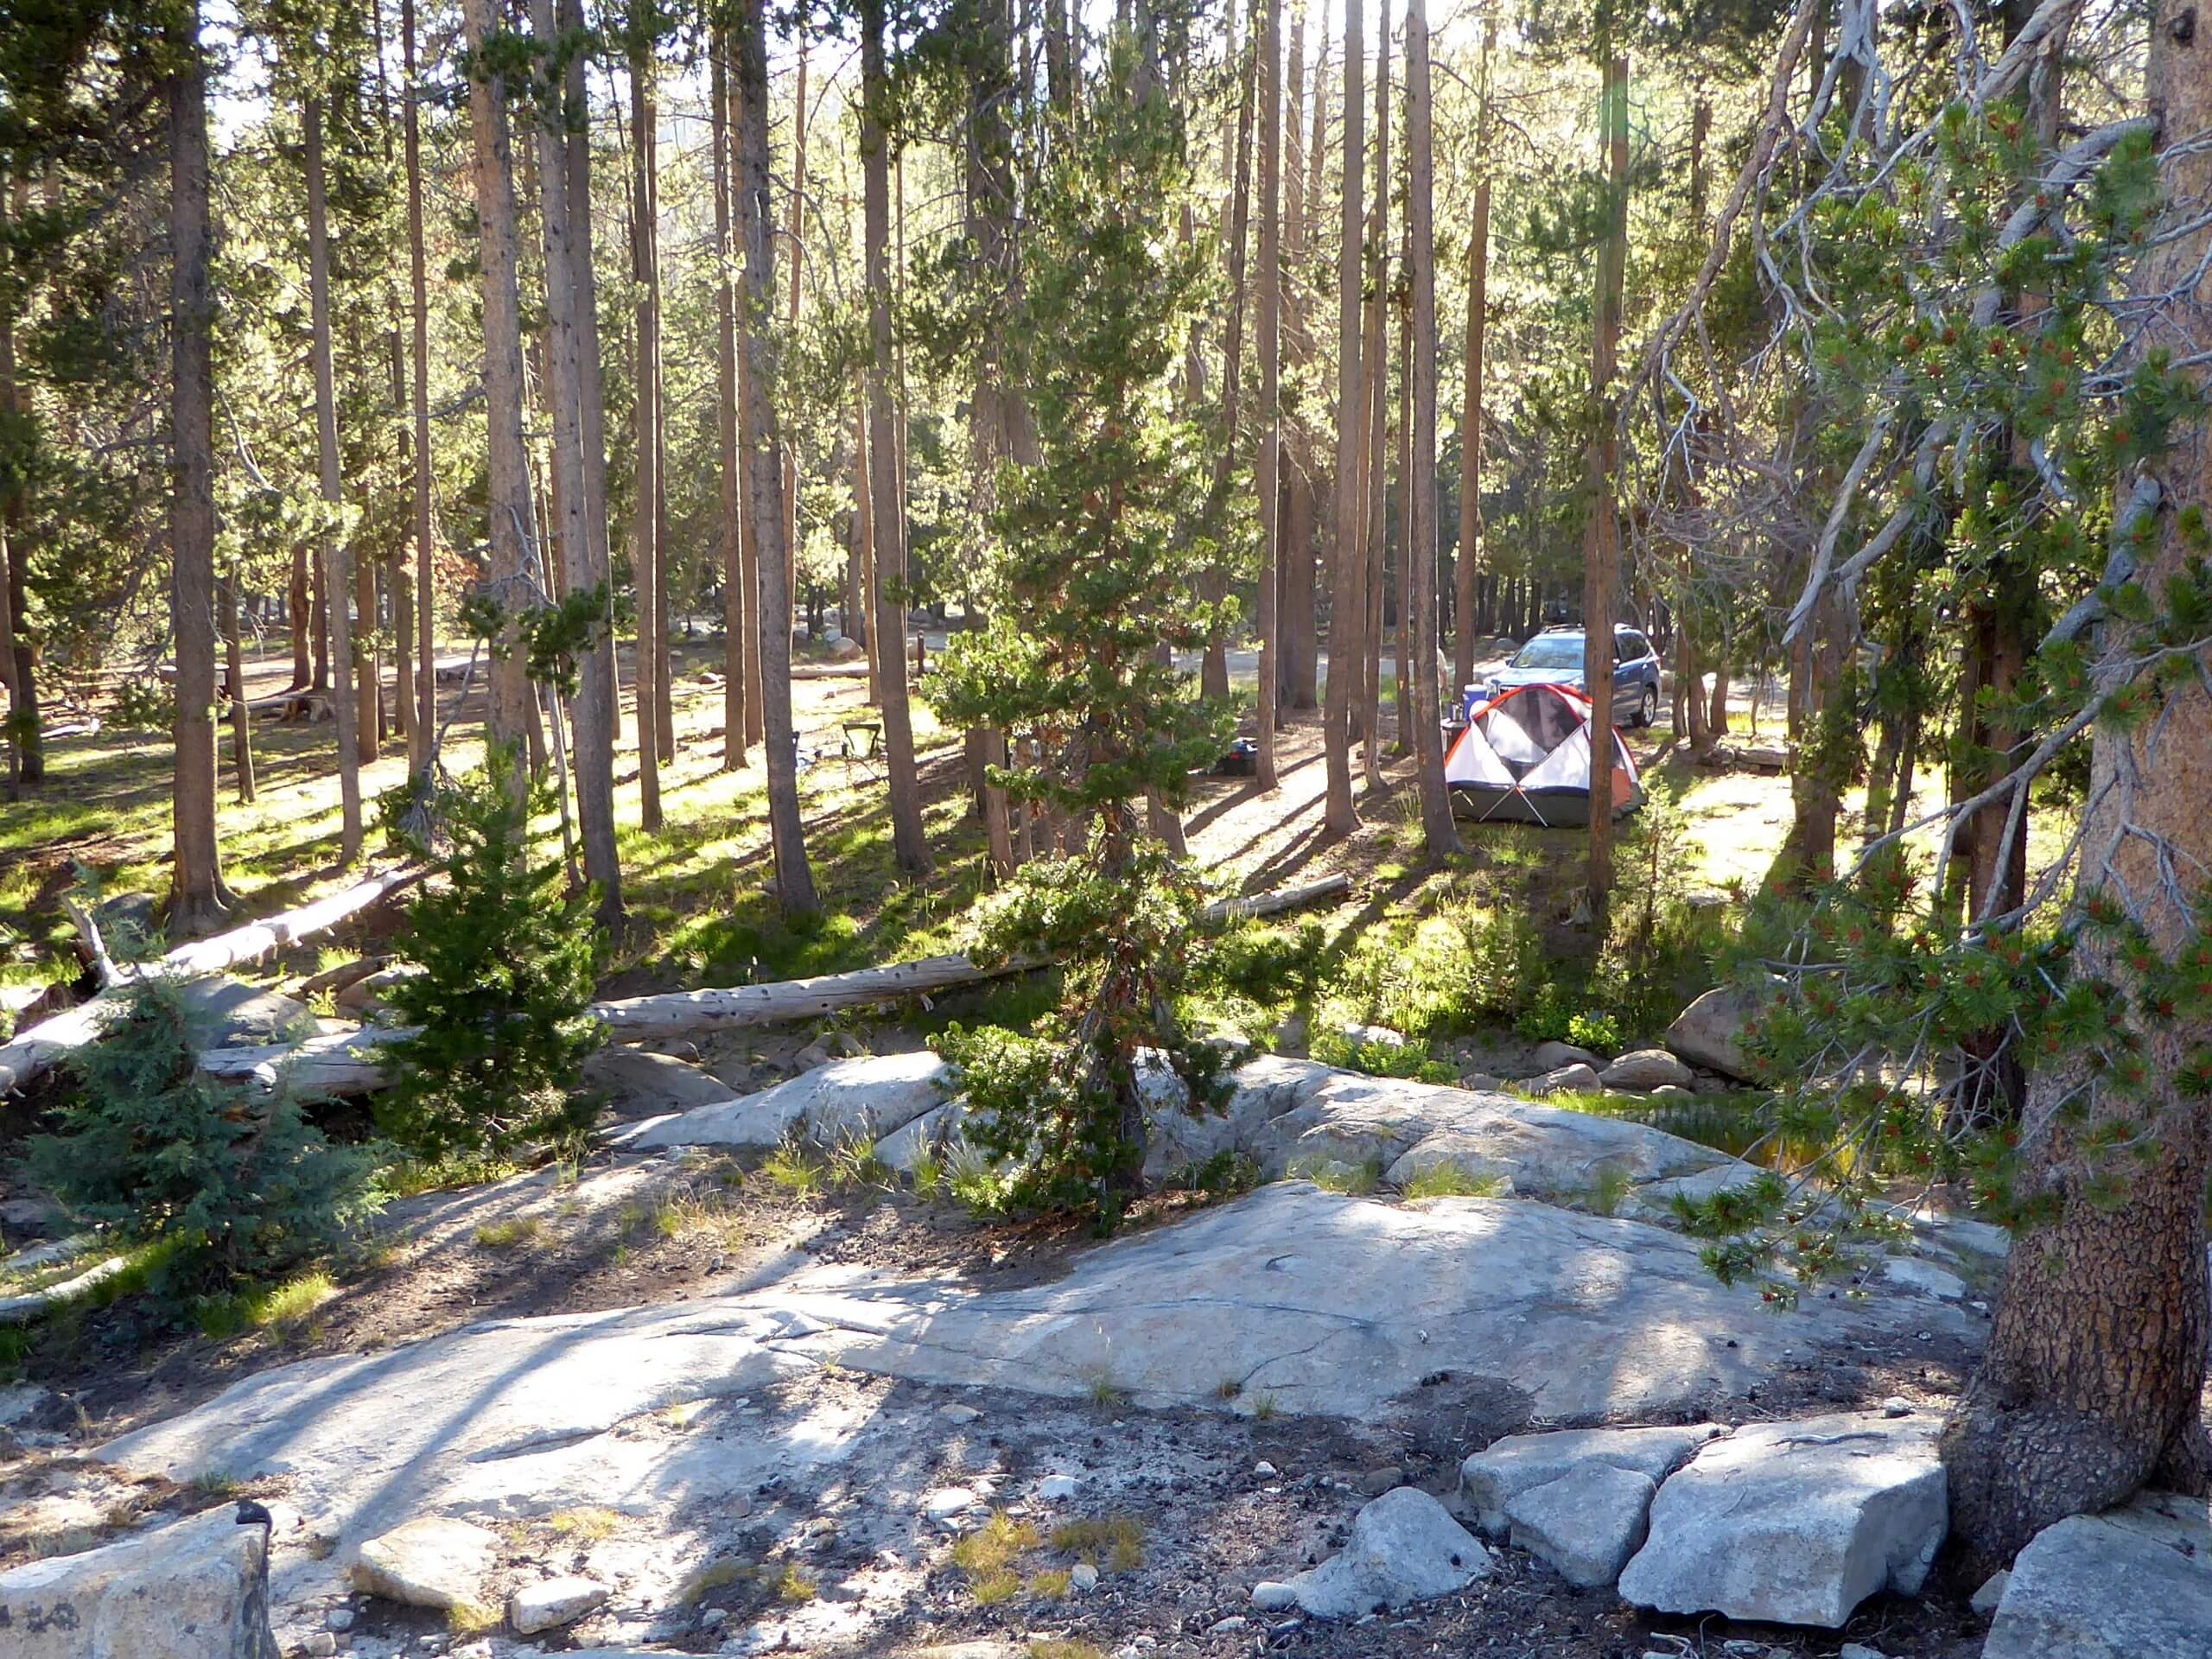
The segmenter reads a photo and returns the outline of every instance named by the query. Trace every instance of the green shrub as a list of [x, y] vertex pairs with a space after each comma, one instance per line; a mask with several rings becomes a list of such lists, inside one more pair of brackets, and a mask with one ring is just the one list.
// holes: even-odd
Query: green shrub
[[1610, 1014], [1586, 1012], [1571, 1016], [1567, 1025], [1567, 1040], [1574, 1045], [1603, 1054], [1616, 1053], [1621, 1046], [1622, 1036], [1619, 1022]]
[[68, 1064], [76, 1085], [60, 1107], [57, 1131], [32, 1138], [31, 1173], [79, 1217], [161, 1243], [149, 1287], [167, 1297], [226, 1290], [240, 1281], [272, 1276], [324, 1254], [357, 1230], [383, 1202], [367, 1152], [334, 1147], [302, 1116], [296, 1097], [282, 1090], [264, 1096], [217, 1084], [196, 1070], [203, 1043], [179, 988], [156, 977], [130, 983], [99, 1039], [73, 1052]]
[[581, 1139], [594, 1111], [593, 1102], [575, 1096], [582, 1063], [604, 1038], [586, 1011], [594, 990], [594, 897], [590, 890], [563, 894], [558, 863], [531, 864], [525, 808], [512, 791], [515, 762], [507, 750], [489, 750], [486, 767], [451, 791], [441, 803], [450, 845], [442, 861], [444, 882], [427, 886], [410, 907], [400, 954], [425, 970], [395, 983], [388, 999], [417, 1033], [387, 1048], [396, 1080], [377, 1102], [378, 1125], [397, 1144], [423, 1159], [499, 1156], [532, 1141]]

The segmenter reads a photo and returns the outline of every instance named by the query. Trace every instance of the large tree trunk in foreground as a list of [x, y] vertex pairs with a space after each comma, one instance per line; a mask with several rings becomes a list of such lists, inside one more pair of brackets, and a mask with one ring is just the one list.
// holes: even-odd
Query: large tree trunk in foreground
[[[2130, 1011], [2120, 1021], [2140, 1038], [2149, 1084], [2140, 1094], [2117, 1096], [2090, 1077], [2082, 1054], [2052, 1056], [2031, 1075], [2021, 1127], [2021, 1193], [2050, 1204], [2053, 1218], [2022, 1235], [2012, 1252], [1987, 1351], [1945, 1433], [1953, 1529], [1980, 1558], [2001, 1561], [2056, 1519], [2113, 1505], [2147, 1483], [2202, 1495], [2212, 1488], [2212, 1455], [2201, 1425], [2208, 1334], [2205, 1195], [2211, 1156], [2205, 1102], [2183, 1089], [2180, 1076], [2212, 1028], [2202, 1011], [2148, 1021]], [[2200, 676], [2179, 678], [2157, 717], [2096, 728], [2077, 897], [2131, 902], [2157, 953], [2170, 959], [2203, 943], [2193, 878], [2181, 889], [2164, 877], [2174, 867], [2201, 873], [2212, 858], [2212, 697]], [[2187, 0], [2160, 0], [2152, 35], [2149, 99], [2169, 141], [2212, 126], [2212, 67], [2196, 55], [2212, 48]], [[2202, 421], [2176, 429], [2173, 448], [2152, 467], [2164, 494], [2156, 549], [2136, 579], [2156, 595], [2191, 556], [2179, 514], [2212, 499], [2212, 440]], [[2179, 356], [2212, 350], [2212, 311], [2198, 296], [2196, 275], [2212, 238], [2202, 225], [2147, 255], [2133, 290], [2179, 295], [2158, 337]], [[2142, 978], [2111, 934], [2090, 929], [2076, 943], [2070, 972], [2076, 983], [2105, 981], [2129, 997]], [[2166, 181], [2177, 201], [2197, 202], [2212, 188], [2212, 156], [2200, 152], [2169, 162]], [[2152, 1150], [2146, 1160], [2088, 1151], [2088, 1138], [2126, 1116]], [[2088, 1089], [2086, 1118], [2069, 1122], [2059, 1110]], [[2127, 647], [2107, 638], [2107, 662]], [[2118, 1176], [2117, 1199], [2101, 1183]]]
[[216, 823], [214, 547], [212, 334], [213, 304], [209, 286], [210, 188], [206, 65], [200, 42], [198, 0], [188, 0], [172, 27], [171, 48], [179, 59], [165, 88], [172, 169], [172, 460], [175, 480], [169, 508], [172, 574], [172, 619], [176, 650], [173, 813], [175, 868], [168, 922], [172, 936], [184, 937], [203, 931], [226, 913], [230, 899], [221, 873]]
[[[899, 869], [910, 874], [927, 874], [932, 865], [924, 831], [906, 671], [906, 528], [891, 385], [893, 358], [890, 281], [887, 258], [891, 238], [888, 137], [882, 123], [883, 106], [890, 95], [885, 67], [883, 0], [862, 0], [860, 16], [863, 99], [860, 139], [864, 173], [864, 213], [871, 362], [868, 378], [873, 527], [879, 580], [874, 623], [881, 645], [880, 691], [895, 859]], [[788, 652], [788, 608], [777, 615]]]
[[[755, 537], [760, 613], [759, 701], [763, 718], [770, 824], [779, 900], [786, 916], [810, 915], [820, 908], [804, 848], [798, 785], [791, 694], [790, 605], [781, 512], [783, 449], [778, 414], [769, 393], [775, 375], [772, 341], [765, 327], [747, 326], [744, 333], [745, 359], [741, 414], [742, 449], [748, 460], [747, 504]], [[738, 147], [739, 219], [745, 252], [745, 308], [748, 321], [771, 315], [774, 287], [773, 215], [770, 190], [765, 0], [746, 0], [737, 24], [734, 76], [740, 113]], [[884, 648], [899, 649], [895, 637]]]
[[[337, 429], [331, 315], [327, 200], [321, 99], [309, 98], [304, 111], [304, 149], [307, 179], [310, 260], [311, 351], [315, 389], [317, 442], [321, 498], [334, 511], [343, 499]], [[341, 804], [341, 863], [349, 865], [359, 859], [364, 843], [359, 771], [361, 735], [353, 685], [355, 657], [349, 607], [351, 550], [343, 534], [332, 531], [321, 540], [321, 591], [327, 595], [332, 667], [335, 677], [333, 700]], [[364, 629], [372, 626], [373, 617], [365, 611], [360, 620]]]
[[1332, 834], [1348, 834], [1358, 824], [1351, 790], [1351, 740], [1360, 640], [1365, 627], [1364, 601], [1358, 581], [1365, 524], [1359, 474], [1366, 404], [1362, 368], [1362, 257], [1364, 117], [1362, 0], [1347, 0], [1344, 52], [1344, 130], [1343, 147], [1339, 293], [1336, 504], [1336, 546], [1328, 636], [1329, 665], [1325, 694], [1325, 828]]

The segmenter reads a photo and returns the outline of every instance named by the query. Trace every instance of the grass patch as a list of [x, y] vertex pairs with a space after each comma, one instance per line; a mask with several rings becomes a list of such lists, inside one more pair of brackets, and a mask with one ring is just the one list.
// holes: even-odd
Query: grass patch
[[575, 1545], [586, 1545], [604, 1540], [617, 1529], [621, 1516], [616, 1511], [600, 1506], [582, 1506], [555, 1512], [545, 1522], [546, 1529], [557, 1538]]
[[1051, 1638], [1039, 1637], [1031, 1640], [1027, 1650], [1028, 1659], [1107, 1659], [1106, 1650], [1088, 1640], [1075, 1637]]
[[1382, 1171], [1379, 1159], [1370, 1159], [1355, 1165], [1315, 1155], [1293, 1162], [1287, 1173], [1287, 1179], [1306, 1180], [1325, 1191], [1354, 1196], [1367, 1196], [1375, 1192], [1381, 1180]]
[[1510, 1185], [1504, 1177], [1495, 1173], [1475, 1175], [1449, 1162], [1439, 1162], [1421, 1171], [1402, 1188], [1402, 1197], [1410, 1201], [1452, 1197], [1496, 1198], [1505, 1194]]
[[1143, 1566], [1146, 1530], [1140, 1518], [1124, 1513], [1077, 1519], [1058, 1525], [1050, 1536], [1053, 1549], [1106, 1571], [1133, 1571]]
[[696, 1605], [715, 1592], [741, 1581], [751, 1576], [752, 1569], [749, 1564], [734, 1558], [722, 1557], [704, 1563], [689, 1576], [677, 1591], [677, 1599], [681, 1605]]
[[448, 1628], [454, 1637], [466, 1638], [484, 1636], [501, 1627], [505, 1621], [505, 1611], [495, 1605], [465, 1601], [454, 1604], [448, 1611]]
[[802, 1605], [816, 1599], [819, 1593], [819, 1583], [796, 1562], [786, 1562], [775, 1580], [774, 1592], [776, 1599], [785, 1605]]
[[1020, 1595], [1021, 1588], [1020, 1574], [1009, 1568], [1000, 1568], [970, 1577], [969, 1586], [970, 1596], [976, 1605], [982, 1607], [1001, 1605], [1013, 1600]]
[[537, 1217], [515, 1217], [483, 1224], [474, 1229], [475, 1243], [483, 1248], [499, 1250], [513, 1249], [536, 1240], [542, 1230], [543, 1224]]
[[224, 1340], [249, 1330], [288, 1329], [301, 1324], [338, 1294], [336, 1285], [327, 1271], [311, 1270], [273, 1286], [246, 1289], [200, 1301], [194, 1309], [195, 1319], [203, 1334], [214, 1340]]
[[1055, 1568], [1040, 1571], [1033, 1575], [1030, 1583], [1030, 1593], [1033, 1598], [1046, 1600], [1058, 1600], [1065, 1598], [1070, 1592], [1071, 1580], [1070, 1570]]
[[664, 1238], [676, 1242], [705, 1236], [727, 1247], [743, 1243], [747, 1236], [741, 1217], [710, 1196], [690, 1191], [670, 1195], [655, 1209], [651, 1217], [654, 1230]]
[[774, 1186], [800, 1198], [811, 1199], [823, 1193], [829, 1184], [829, 1169], [811, 1149], [798, 1141], [785, 1141], [772, 1150], [761, 1165], [761, 1173]]
[[873, 1141], [855, 1135], [842, 1141], [829, 1154], [829, 1179], [838, 1191], [875, 1190], [889, 1192], [896, 1185], [896, 1173], [876, 1153]]
[[1607, 1217], [1614, 1216], [1635, 1185], [1631, 1173], [1618, 1165], [1605, 1165], [1598, 1169], [1582, 1198], [1583, 1205], [1593, 1214]]
[[1022, 1554], [1039, 1548], [1041, 1539], [1034, 1526], [1001, 1511], [994, 1511], [983, 1525], [957, 1539], [950, 1554], [953, 1563], [972, 1577], [1006, 1569]]

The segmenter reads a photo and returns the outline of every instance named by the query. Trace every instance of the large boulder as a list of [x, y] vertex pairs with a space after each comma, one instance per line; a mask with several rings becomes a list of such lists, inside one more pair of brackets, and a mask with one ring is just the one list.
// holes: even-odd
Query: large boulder
[[672, 1057], [640, 1048], [610, 1043], [594, 1052], [585, 1060], [582, 1076], [585, 1086], [607, 1093], [618, 1110], [632, 1116], [684, 1112], [731, 1103], [736, 1099], [728, 1087], [709, 1072]]
[[223, 976], [207, 976], [181, 982], [179, 991], [196, 1039], [207, 1048], [283, 1042], [316, 1032], [314, 1016], [303, 1002]]
[[1841, 1413], [1822, 1418], [1748, 1426], [1711, 1443], [1661, 1487], [1649, 1515], [1649, 1539], [1620, 1576], [1620, 1594], [1635, 1605], [1676, 1613], [1716, 1611], [1734, 1618], [1839, 1629], [1864, 1599], [1886, 1588], [1910, 1595], [1919, 1590], [1948, 1529], [1947, 1488], [1936, 1446], [1939, 1419]]
[[1509, 1504], [1519, 1493], [1594, 1465], [1636, 1472], [1655, 1485], [1664, 1481], [1704, 1445], [1726, 1432], [1720, 1425], [1707, 1422], [1687, 1426], [1571, 1430], [1507, 1436], [1464, 1460], [1460, 1478], [1461, 1502], [1486, 1533], [1503, 1536], [1509, 1529]]
[[1666, 1048], [1688, 1064], [1743, 1080], [1751, 1077], [1752, 1066], [1740, 1043], [1744, 1031], [1757, 1012], [1763, 1000], [1758, 993], [1733, 985], [1718, 987], [1697, 997], [1669, 1027], [1665, 1037]]
[[647, 1126], [624, 1143], [639, 1151], [698, 1145], [766, 1148], [797, 1137], [826, 1148], [855, 1141], [879, 1141], [944, 1102], [952, 1072], [943, 1059], [927, 1050], [912, 1053], [866, 1056], [825, 1064], [760, 1093], [696, 1108]]
[[2040, 1532], [2018, 1555], [1998, 1605], [1982, 1659], [2212, 1659], [2212, 1522], [2205, 1499], [2148, 1492], [2105, 1515], [2069, 1517]]
[[1657, 1486], [1639, 1471], [1589, 1462], [1560, 1478], [1522, 1491], [1507, 1503], [1510, 1542], [1550, 1565], [1572, 1584], [1586, 1589], [1611, 1586], [1646, 1539], [1648, 1511]]
[[1400, 1487], [1372, 1500], [1357, 1513], [1344, 1548], [1337, 1555], [1287, 1581], [1287, 1600], [1317, 1618], [1353, 1618], [1380, 1611], [1394, 1611], [1452, 1592], [1491, 1573], [1493, 1564], [1485, 1548], [1452, 1518], [1438, 1499], [1413, 1487]]
[[248, 1522], [227, 1506], [86, 1553], [40, 1560], [0, 1574], [0, 1650], [12, 1659], [274, 1659], [277, 1652], [267, 1611], [267, 1522], [257, 1514]]
[[1691, 1068], [1664, 1049], [1643, 1049], [1623, 1054], [1599, 1072], [1599, 1081], [1606, 1089], [1645, 1093], [1666, 1086], [1687, 1088], [1694, 1077]]

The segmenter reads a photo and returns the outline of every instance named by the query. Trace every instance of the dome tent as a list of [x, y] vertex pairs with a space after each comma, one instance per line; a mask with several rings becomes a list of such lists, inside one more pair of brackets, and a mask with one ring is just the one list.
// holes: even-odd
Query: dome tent
[[[1528, 822], [1554, 828], [1587, 823], [1591, 772], [1592, 706], [1587, 696], [1572, 687], [1540, 683], [1517, 687], [1475, 709], [1446, 757], [1446, 777], [1456, 814], [1479, 821]], [[1612, 803], [1616, 817], [1636, 808], [1643, 800], [1636, 765], [1618, 730], [1607, 725], [1612, 759]]]

